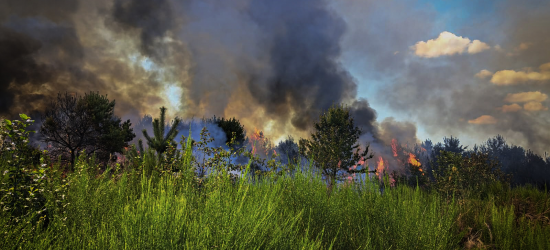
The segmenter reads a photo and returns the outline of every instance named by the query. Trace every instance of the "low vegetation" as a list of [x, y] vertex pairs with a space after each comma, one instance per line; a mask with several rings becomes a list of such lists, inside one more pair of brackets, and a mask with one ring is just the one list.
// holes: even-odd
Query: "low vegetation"
[[[327, 159], [331, 168], [340, 161], [329, 158], [315, 157], [315, 149], [322, 146], [323, 134], [309, 142], [302, 140], [301, 151], [291, 137], [281, 144], [287, 160], [271, 154], [267, 159], [257, 157], [246, 147], [231, 147], [244, 143], [243, 137], [234, 137], [227, 142], [229, 150], [208, 147], [209, 135], [206, 129], [201, 130], [201, 141], [193, 141], [189, 136], [180, 140], [181, 150], [174, 144], [172, 135], [165, 137], [158, 127], [151, 142], [162, 139], [162, 147], [131, 145], [122, 151], [117, 162], [110, 162], [106, 165], [92, 154], [82, 153], [72, 163], [73, 169], [64, 168], [67, 163], [29, 145], [27, 127], [34, 121], [22, 114], [19, 120], [6, 120], [1, 124], [0, 175], [0, 249], [255, 249], [550, 249], [550, 195], [547, 190], [527, 185], [512, 185], [515, 177], [500, 170], [499, 162], [483, 151], [466, 153], [453, 138], [433, 147], [440, 149], [422, 173], [411, 165], [411, 173], [391, 175], [397, 181], [391, 185], [390, 174], [381, 179], [368, 177], [352, 183], [331, 181], [337, 176], [327, 179], [322, 160]], [[356, 154], [341, 153], [350, 160], [348, 168], [367, 155], [368, 148], [362, 152], [353, 147], [355, 141], [344, 141], [333, 147], [356, 149]], [[346, 121], [345, 108], [337, 106], [326, 114]], [[237, 120], [218, 119], [228, 124], [226, 129], [244, 132]], [[357, 134], [353, 122], [349, 122], [345, 133]], [[330, 119], [325, 119], [327, 131], [337, 136], [338, 131], [328, 126]], [[237, 164], [235, 157], [246, 157], [247, 164]], [[311, 157], [302, 161], [298, 151], [306, 152]], [[262, 170], [252, 174], [254, 166]]]

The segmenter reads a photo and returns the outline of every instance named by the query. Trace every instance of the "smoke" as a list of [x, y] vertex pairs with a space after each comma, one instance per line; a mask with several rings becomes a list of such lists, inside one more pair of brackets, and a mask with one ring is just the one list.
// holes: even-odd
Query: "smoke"
[[256, 1], [250, 5], [250, 14], [263, 30], [270, 31], [268, 35], [268, 50], [272, 71], [266, 82], [250, 81], [248, 85], [252, 95], [270, 116], [290, 119], [293, 126], [301, 130], [305, 130], [322, 110], [328, 109], [333, 103], [355, 97], [356, 91], [356, 86], [348, 72], [341, 67], [337, 61], [341, 51], [339, 41], [345, 29], [345, 23], [338, 17], [323, 7], [323, 1]]
[[[548, 81], [540, 77], [541, 66], [550, 61], [550, 50], [547, 45], [550, 40], [550, 34], [547, 28], [550, 23], [550, 17], [546, 14], [550, 9], [550, 4], [542, 1], [528, 1], [520, 3], [513, 1], [488, 1], [474, 5], [463, 6], [440, 15], [431, 5], [412, 2], [378, 1], [344, 1], [333, 3], [339, 14], [347, 21], [350, 32], [345, 35], [343, 45], [346, 49], [342, 54], [344, 64], [365, 82], [376, 82], [378, 87], [360, 85], [359, 89], [375, 90], [365, 95], [377, 110], [388, 109], [421, 126], [431, 137], [458, 136], [465, 145], [473, 145], [493, 135], [501, 134], [511, 143], [531, 149], [540, 154], [550, 149], [549, 133], [546, 127], [550, 120], [547, 114], [548, 100], [529, 104], [519, 103], [514, 112], [504, 112], [504, 105], [513, 105], [505, 100], [508, 95], [536, 91], [546, 94], [550, 92]], [[411, 47], [418, 43], [435, 39], [445, 31], [487, 44], [490, 48], [475, 54], [459, 54], [425, 58], [415, 55]], [[491, 83], [491, 76], [475, 77], [483, 69], [492, 74], [505, 70], [533, 73], [537, 80], [523, 81], [519, 84], [502, 86]], [[490, 123], [475, 123], [481, 117], [489, 118]]]
[[[24, 112], [29, 113], [43, 110], [58, 92], [74, 92], [82, 94], [93, 90], [116, 100], [115, 113], [125, 119], [131, 119], [135, 124], [146, 114], [156, 114], [160, 106], [168, 106], [167, 121], [177, 116], [189, 120], [195, 117], [209, 117], [213, 115], [238, 118], [249, 131], [258, 128], [271, 138], [284, 138], [289, 134], [298, 137], [307, 137], [314, 122], [322, 111], [337, 103], [350, 103], [358, 125], [374, 138], [377, 132], [375, 123], [376, 113], [365, 100], [356, 100], [357, 83], [339, 61], [342, 53], [341, 43], [347, 27], [346, 22], [321, 0], [289, 1], [252, 1], [238, 0], [229, 2], [201, 1], [178, 1], [166, 0], [153, 2], [140, 0], [94, 1], [68, 1], [60, 0], [46, 4], [41, 1], [10, 1], [0, 1], [0, 66], [1, 114], [9, 116]], [[141, 129], [135, 129], [135, 133], [140, 137]]]
[[38, 85], [52, 78], [49, 70], [46, 66], [39, 63], [31, 57], [42, 47], [40, 42], [26, 35], [5, 27], [0, 27], [0, 113], [6, 114], [14, 104], [16, 96], [22, 95], [20, 91], [10, 91], [10, 85], [14, 85], [18, 86], [27, 84], [32, 85]]
[[121, 26], [113, 29], [120, 28], [127, 31], [133, 31], [137, 32], [140, 39], [140, 52], [144, 55], [148, 56], [157, 62], [163, 62], [165, 58], [169, 57], [169, 51], [164, 48], [162, 41], [166, 36], [171, 36], [168, 33], [176, 27], [176, 15], [172, 11], [172, 3], [167, 0], [155, 1], [133, 0], [116, 0], [112, 9], [112, 20]]

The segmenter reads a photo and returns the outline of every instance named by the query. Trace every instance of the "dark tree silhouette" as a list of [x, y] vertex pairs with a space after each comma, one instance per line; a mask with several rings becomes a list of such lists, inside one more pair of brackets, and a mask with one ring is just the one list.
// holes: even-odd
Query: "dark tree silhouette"
[[153, 122], [153, 126], [154, 136], [153, 138], [149, 136], [146, 129], [142, 130], [143, 134], [147, 141], [148, 146], [156, 151], [160, 160], [163, 154], [168, 148], [170, 144], [177, 146], [174, 140], [178, 133], [177, 127], [181, 122], [180, 118], [176, 117], [173, 121], [170, 129], [165, 136], [165, 116], [166, 108], [161, 106], [160, 111], [160, 118], [155, 118]]
[[235, 143], [234, 147], [239, 148], [243, 146], [246, 139], [246, 130], [244, 130], [244, 126], [236, 119], [234, 117], [230, 119], [218, 118], [215, 116], [210, 120], [218, 125], [225, 133], [227, 138], [226, 143], [230, 142], [234, 133], [235, 139], [234, 141]]
[[109, 101], [106, 96], [102, 96], [97, 93], [90, 92], [83, 97], [75, 94], [74, 96], [67, 93], [58, 95], [56, 101], [52, 101], [51, 105], [47, 108], [42, 118], [43, 123], [40, 129], [40, 133], [43, 141], [51, 146], [50, 151], [53, 155], [59, 155], [63, 158], [67, 158], [73, 169], [75, 160], [81, 151], [85, 149], [88, 156], [95, 154], [100, 162], [105, 162], [109, 159], [109, 155], [116, 152], [122, 153], [123, 148], [128, 146], [128, 142], [135, 137], [129, 120], [121, 124], [121, 118], [114, 116], [114, 109], [115, 101]]

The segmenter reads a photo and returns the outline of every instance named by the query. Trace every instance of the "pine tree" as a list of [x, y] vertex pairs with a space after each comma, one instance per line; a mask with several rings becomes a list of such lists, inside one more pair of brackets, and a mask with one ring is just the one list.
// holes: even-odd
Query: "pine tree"
[[365, 161], [373, 157], [372, 153], [367, 156], [369, 147], [368, 144], [363, 152], [360, 152], [359, 144], [356, 144], [361, 132], [360, 128], [354, 126], [354, 121], [350, 114], [349, 108], [338, 105], [332, 107], [325, 113], [320, 116], [320, 120], [314, 125], [316, 132], [311, 134], [312, 140], [300, 139], [299, 143], [300, 153], [309, 159], [311, 159], [327, 178], [329, 183], [329, 192], [335, 183], [338, 177], [338, 172], [351, 173], [364, 173], [368, 171], [366, 165], [360, 170], [350, 168], [355, 165], [362, 159]]
[[160, 118], [155, 118], [153, 122], [154, 137], [152, 138], [150, 137], [145, 129], [142, 130], [143, 134], [147, 141], [148, 146], [156, 151], [160, 160], [163, 154], [168, 148], [170, 144], [176, 146], [176, 142], [174, 140], [178, 133], [177, 126], [182, 122], [177, 116], [174, 120], [170, 129], [166, 135], [164, 135], [165, 131], [165, 116], [166, 108], [161, 106], [160, 111]]

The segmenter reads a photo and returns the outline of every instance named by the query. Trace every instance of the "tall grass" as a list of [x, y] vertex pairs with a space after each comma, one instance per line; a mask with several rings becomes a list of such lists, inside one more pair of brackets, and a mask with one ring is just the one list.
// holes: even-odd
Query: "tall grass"
[[434, 194], [428, 194], [416, 189], [404, 187], [386, 190], [382, 196], [375, 188], [377, 184], [367, 180], [356, 186], [339, 187], [328, 197], [324, 181], [318, 176], [300, 172], [292, 178], [285, 176], [276, 180], [265, 178], [253, 184], [244, 177], [234, 185], [222, 172], [212, 175], [212, 179], [200, 193], [184, 179], [169, 175], [149, 178], [135, 171], [111, 176], [106, 172], [100, 177], [90, 176], [86, 163], [79, 163], [77, 172], [73, 174], [68, 196], [67, 221], [55, 220], [45, 229], [39, 230], [26, 242], [4, 242], [3, 248], [10, 249], [16, 247], [39, 249], [162, 249], [184, 248], [211, 249], [422, 249], [454, 249], [461, 239], [452, 231], [458, 208], [451, 202], [446, 202]]
[[50, 209], [48, 225], [37, 227], [28, 223], [10, 224], [6, 217], [0, 216], [3, 238], [0, 242], [0, 249], [258, 249], [451, 249], [474, 248], [513, 249], [550, 249], [550, 195], [532, 188], [512, 189], [496, 185], [487, 185], [487, 195], [456, 200], [443, 194], [405, 185], [386, 186], [377, 180], [364, 179], [352, 185], [340, 184], [330, 192], [320, 174], [301, 168], [292, 175], [270, 175], [254, 180], [248, 173], [250, 165], [237, 182], [233, 182], [223, 168], [218, 168], [210, 174], [202, 187], [198, 189], [191, 170], [190, 141], [180, 166], [181, 175], [161, 174], [144, 167], [140, 169], [109, 170], [97, 176], [95, 163], [79, 160], [74, 171], [67, 176], [68, 184], [63, 209]]

